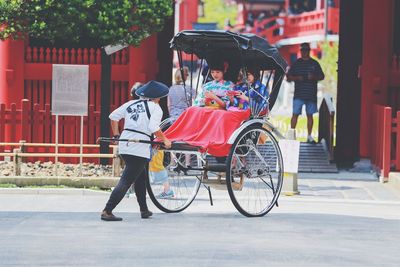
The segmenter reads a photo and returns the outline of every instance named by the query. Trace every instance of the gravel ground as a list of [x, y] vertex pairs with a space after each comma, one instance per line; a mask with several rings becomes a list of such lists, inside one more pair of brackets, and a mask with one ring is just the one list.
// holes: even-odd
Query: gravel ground
[[[46, 162], [37, 161], [35, 162], [22, 163], [21, 168], [21, 176], [43, 177], [54, 176], [56, 166], [52, 161]], [[108, 177], [112, 176], [112, 166], [108, 165], [105, 166], [91, 163], [82, 163], [82, 176], [87, 177], [97, 177], [104, 176]], [[65, 164], [58, 162], [58, 176], [75, 177], [80, 176], [80, 164]], [[14, 172], [13, 166], [13, 162], [0, 161], [0, 176], [12, 176]]]

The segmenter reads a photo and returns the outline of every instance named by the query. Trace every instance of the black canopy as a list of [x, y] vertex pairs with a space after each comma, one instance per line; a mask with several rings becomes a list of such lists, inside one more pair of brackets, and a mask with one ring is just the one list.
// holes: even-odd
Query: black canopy
[[269, 44], [265, 39], [253, 34], [239, 34], [227, 31], [211, 30], [186, 30], [178, 33], [170, 42], [172, 48], [176, 50], [180, 50], [188, 54], [195, 54], [199, 59], [214, 60], [221, 60], [247, 67], [256, 67], [260, 69], [280, 69], [285, 72], [287, 65], [286, 61], [281, 57], [277, 48]]

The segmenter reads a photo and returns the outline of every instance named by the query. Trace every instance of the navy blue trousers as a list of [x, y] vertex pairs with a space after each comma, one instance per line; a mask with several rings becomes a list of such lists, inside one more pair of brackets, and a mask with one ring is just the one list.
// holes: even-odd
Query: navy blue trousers
[[125, 154], [121, 156], [125, 163], [125, 168], [121, 177], [117, 185], [112, 192], [108, 201], [104, 209], [106, 211], [109, 213], [117, 206], [124, 197], [126, 193], [133, 183], [137, 199], [141, 211], [149, 210], [146, 203], [146, 187], [145, 182], [148, 177], [148, 159], [146, 158], [130, 155]]

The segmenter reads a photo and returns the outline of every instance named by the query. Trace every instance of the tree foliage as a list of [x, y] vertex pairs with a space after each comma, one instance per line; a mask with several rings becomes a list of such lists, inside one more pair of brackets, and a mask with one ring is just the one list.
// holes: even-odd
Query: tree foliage
[[324, 92], [329, 93], [336, 101], [337, 89], [337, 84], [338, 72], [337, 74], [338, 66], [338, 42], [327, 42], [327, 41], [321, 44], [322, 52], [322, 56], [319, 62], [325, 74], [325, 79], [321, 82]]
[[225, 25], [225, 21], [229, 18], [231, 25], [236, 25], [237, 10], [237, 6], [234, 4], [230, 4], [228, 5], [226, 0], [203, 0], [204, 4], [205, 4], [204, 17], [198, 19], [198, 22], [215, 22], [218, 24], [218, 28], [222, 29]]
[[123, 42], [132, 45], [138, 45], [145, 38], [155, 32], [162, 30], [166, 18], [170, 17], [173, 12], [173, 1], [169, 0], [72, 0], [65, 1], [49, 0], [0, 0], [0, 25], [4, 25], [0, 29], [0, 39], [15, 38], [23, 38], [27, 35], [32, 38], [46, 40], [51, 44], [77, 45], [88, 44], [101, 46]]

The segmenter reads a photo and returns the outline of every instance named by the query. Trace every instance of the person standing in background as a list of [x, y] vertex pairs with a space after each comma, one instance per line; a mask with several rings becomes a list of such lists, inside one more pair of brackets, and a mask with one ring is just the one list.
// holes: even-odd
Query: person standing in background
[[291, 82], [295, 81], [295, 89], [293, 101], [293, 114], [291, 120], [291, 128], [295, 130], [297, 123], [298, 117], [301, 113], [304, 104], [306, 108], [307, 122], [307, 129], [308, 133], [307, 142], [315, 144], [316, 143], [312, 137], [313, 119], [313, 114], [317, 112], [317, 83], [325, 78], [324, 74], [319, 63], [310, 57], [310, 47], [309, 43], [302, 43], [300, 46], [301, 54], [301, 58], [297, 59], [290, 68], [287, 74], [287, 81]]
[[192, 101], [195, 96], [195, 90], [188, 85], [184, 85], [189, 75], [189, 69], [185, 66], [183, 69], [183, 78], [182, 73], [180, 69], [176, 69], [174, 76], [175, 84], [171, 86], [169, 90], [168, 101], [168, 107], [169, 113], [171, 118], [176, 119], [184, 110], [192, 105]]

